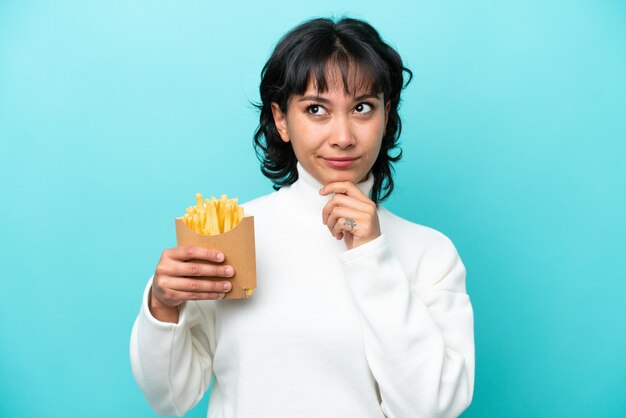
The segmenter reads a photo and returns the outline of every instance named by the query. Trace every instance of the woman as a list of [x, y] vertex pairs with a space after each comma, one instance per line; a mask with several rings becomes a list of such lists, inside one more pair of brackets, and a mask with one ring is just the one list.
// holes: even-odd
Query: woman
[[[143, 306], [135, 323], [131, 339], [131, 356], [134, 375], [151, 406], [161, 414], [182, 415], [200, 400], [214, 375], [216, 380], [209, 404], [208, 417], [409, 417], [458, 416], [472, 401], [474, 373], [473, 312], [465, 287], [465, 269], [451, 241], [437, 231], [401, 219], [379, 205], [393, 190], [392, 166], [400, 130], [398, 107], [406, 70], [397, 52], [383, 42], [372, 26], [354, 19], [317, 19], [301, 24], [282, 38], [262, 71], [260, 124], [254, 138], [264, 174], [271, 179], [278, 191], [244, 204], [246, 212], [255, 216], [258, 290], [249, 300], [219, 300], [230, 287], [227, 278], [233, 274], [232, 266], [223, 265], [224, 255], [216, 251], [192, 247], [165, 249], [145, 293]], [[190, 262], [204, 259], [208, 264]]]

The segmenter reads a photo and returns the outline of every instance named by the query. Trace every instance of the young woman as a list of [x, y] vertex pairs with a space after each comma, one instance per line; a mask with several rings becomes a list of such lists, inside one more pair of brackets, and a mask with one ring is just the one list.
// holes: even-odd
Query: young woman
[[254, 138], [264, 174], [274, 182], [276, 192], [244, 204], [246, 212], [255, 216], [258, 290], [246, 300], [222, 300], [234, 271], [219, 251], [190, 247], [165, 249], [150, 281], [131, 338], [131, 359], [135, 377], [151, 406], [161, 414], [182, 415], [200, 400], [215, 376], [207, 417], [287, 417], [421, 417], [458, 416], [472, 401], [474, 374], [473, 313], [465, 287], [465, 269], [452, 243], [441, 232], [400, 219], [379, 205], [393, 191], [392, 164], [401, 157], [396, 147], [401, 127], [398, 108], [407, 70], [397, 52], [382, 40], [374, 28], [360, 20], [314, 19], [295, 28], [281, 39], [262, 71], [260, 123]]

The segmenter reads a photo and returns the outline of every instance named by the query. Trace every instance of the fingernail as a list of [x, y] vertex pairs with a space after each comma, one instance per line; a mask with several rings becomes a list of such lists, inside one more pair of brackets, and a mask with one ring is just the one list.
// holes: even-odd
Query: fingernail
[[230, 290], [231, 286], [232, 285], [228, 282], [226, 282], [225, 284], [224, 282], [223, 289], [227, 291]]
[[227, 267], [225, 270], [225, 271], [228, 276], [232, 276], [234, 272], [234, 271], [232, 267]]
[[216, 257], [217, 261], [222, 261], [224, 259], [224, 255], [222, 253], [218, 253]]
[[221, 293], [223, 294], [220, 294], [219, 298], [221, 299], [225, 297], [225, 294]]

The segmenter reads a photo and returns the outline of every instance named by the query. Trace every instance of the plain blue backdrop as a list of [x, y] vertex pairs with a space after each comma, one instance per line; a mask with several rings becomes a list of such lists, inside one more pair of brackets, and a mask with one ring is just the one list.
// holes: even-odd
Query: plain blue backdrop
[[[397, 165], [397, 190], [385, 205], [403, 217], [440, 230], [455, 242], [468, 270], [468, 289], [474, 306], [477, 361], [474, 401], [464, 417], [626, 417], [626, 274], [624, 264], [626, 228], [626, 7], [623, 1], [371, 1], [259, 2], [255, 3], [192, 1], [4, 1], [0, 1], [0, 180], [1, 184], [0, 417], [154, 417], [132, 377], [128, 356], [129, 335], [143, 289], [163, 249], [175, 245], [173, 219], [193, 201], [194, 193], [237, 195], [242, 202], [271, 191], [271, 183], [262, 176], [251, 143], [258, 116], [251, 103], [258, 99], [259, 72], [281, 34], [308, 17], [346, 14], [368, 20], [397, 48], [416, 77], [405, 93], [402, 110], [404, 159]], [[207, 396], [188, 416], [205, 417]]]

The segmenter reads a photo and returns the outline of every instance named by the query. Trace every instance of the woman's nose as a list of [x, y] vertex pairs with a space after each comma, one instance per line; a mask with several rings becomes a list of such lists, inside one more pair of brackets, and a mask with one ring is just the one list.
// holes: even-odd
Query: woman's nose
[[349, 122], [348, 118], [338, 118], [335, 122], [331, 136], [331, 145], [340, 148], [348, 148], [354, 145], [356, 141]]

